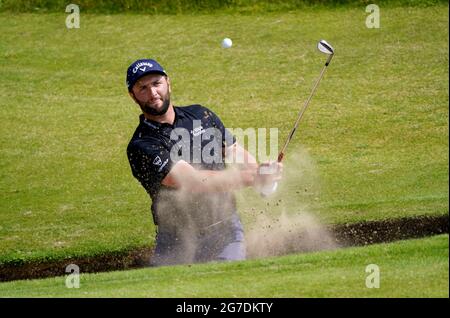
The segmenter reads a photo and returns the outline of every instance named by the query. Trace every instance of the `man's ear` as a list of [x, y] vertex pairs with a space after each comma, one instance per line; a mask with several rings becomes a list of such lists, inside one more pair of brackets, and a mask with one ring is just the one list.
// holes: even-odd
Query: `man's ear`
[[129, 91], [129, 94], [132, 99], [137, 103], [138, 103], [133, 92], [131, 91]]
[[167, 75], [166, 78], [166, 79], [168, 86], [169, 93], [171, 93], [171, 88], [170, 79]]

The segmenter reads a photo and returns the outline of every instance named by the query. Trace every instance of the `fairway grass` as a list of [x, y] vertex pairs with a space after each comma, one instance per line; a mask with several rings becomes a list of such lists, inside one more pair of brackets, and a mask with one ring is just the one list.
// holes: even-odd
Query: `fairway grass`
[[[448, 234], [429, 238], [316, 253], [292, 255], [277, 258], [227, 263], [217, 263], [142, 269], [136, 270], [95, 274], [84, 274], [80, 276], [80, 289], [70, 289], [65, 287], [65, 277], [37, 280], [0, 283], [0, 297], [231, 297], [449, 297], [448, 252]], [[366, 288], [366, 278], [370, 275], [365, 271], [368, 264], [376, 264], [380, 272], [380, 288]]]
[[[238, 192], [239, 210], [247, 229], [261, 212], [276, 216], [283, 212], [295, 215], [300, 212], [313, 213], [324, 223], [333, 224], [431, 214], [448, 214], [448, 5], [439, 5], [426, 8], [381, 8], [381, 29], [365, 28], [365, 8], [316, 9], [249, 16], [220, 14], [188, 16], [98, 15], [81, 14], [80, 29], [66, 29], [64, 14], [0, 14], [0, 102], [2, 106], [0, 112], [0, 264], [19, 264], [32, 260], [48, 260], [91, 255], [152, 246], [154, 233], [148, 196], [131, 174], [125, 150], [130, 137], [138, 123], [139, 110], [128, 96], [125, 85], [125, 69], [136, 58], [153, 57], [160, 61], [171, 77], [174, 105], [201, 103], [216, 112], [228, 128], [278, 128], [280, 146], [292, 126], [299, 107], [307, 96], [324, 62], [324, 56], [315, 51], [316, 40], [324, 38], [336, 48], [336, 54], [290, 146], [285, 164], [286, 179], [275, 197], [263, 200], [250, 189]], [[224, 51], [219, 45], [224, 36], [233, 39], [233, 48]]]

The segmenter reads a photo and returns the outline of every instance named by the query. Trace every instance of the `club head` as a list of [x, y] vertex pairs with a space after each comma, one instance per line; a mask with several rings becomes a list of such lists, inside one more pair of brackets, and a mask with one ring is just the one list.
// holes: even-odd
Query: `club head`
[[332, 55], [334, 54], [334, 50], [332, 46], [324, 40], [320, 40], [317, 46], [319, 50], [323, 53], [330, 55]]

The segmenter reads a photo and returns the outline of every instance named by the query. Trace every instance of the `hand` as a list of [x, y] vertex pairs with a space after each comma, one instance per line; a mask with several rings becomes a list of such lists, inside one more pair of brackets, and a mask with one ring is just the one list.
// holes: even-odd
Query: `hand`
[[266, 186], [271, 186], [282, 179], [283, 164], [278, 162], [269, 162], [267, 163], [263, 163], [259, 165], [246, 165], [237, 171], [239, 175], [241, 182], [244, 186], [251, 186], [259, 190]]
[[261, 163], [258, 167], [258, 173], [255, 180], [255, 187], [259, 188], [262, 187], [272, 185], [277, 182], [281, 180], [282, 176], [283, 168], [283, 163], [274, 161], [276, 162]]

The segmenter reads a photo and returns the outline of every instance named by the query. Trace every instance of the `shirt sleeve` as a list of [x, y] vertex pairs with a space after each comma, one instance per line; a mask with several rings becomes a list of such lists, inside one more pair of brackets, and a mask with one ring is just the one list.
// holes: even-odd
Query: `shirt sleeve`
[[170, 171], [173, 165], [173, 163], [170, 158], [170, 153], [161, 143], [160, 145], [139, 140], [130, 143], [127, 149], [127, 155], [133, 175], [138, 179], [147, 191], [153, 192], [157, 190], [161, 185], [162, 180], [165, 178]]

